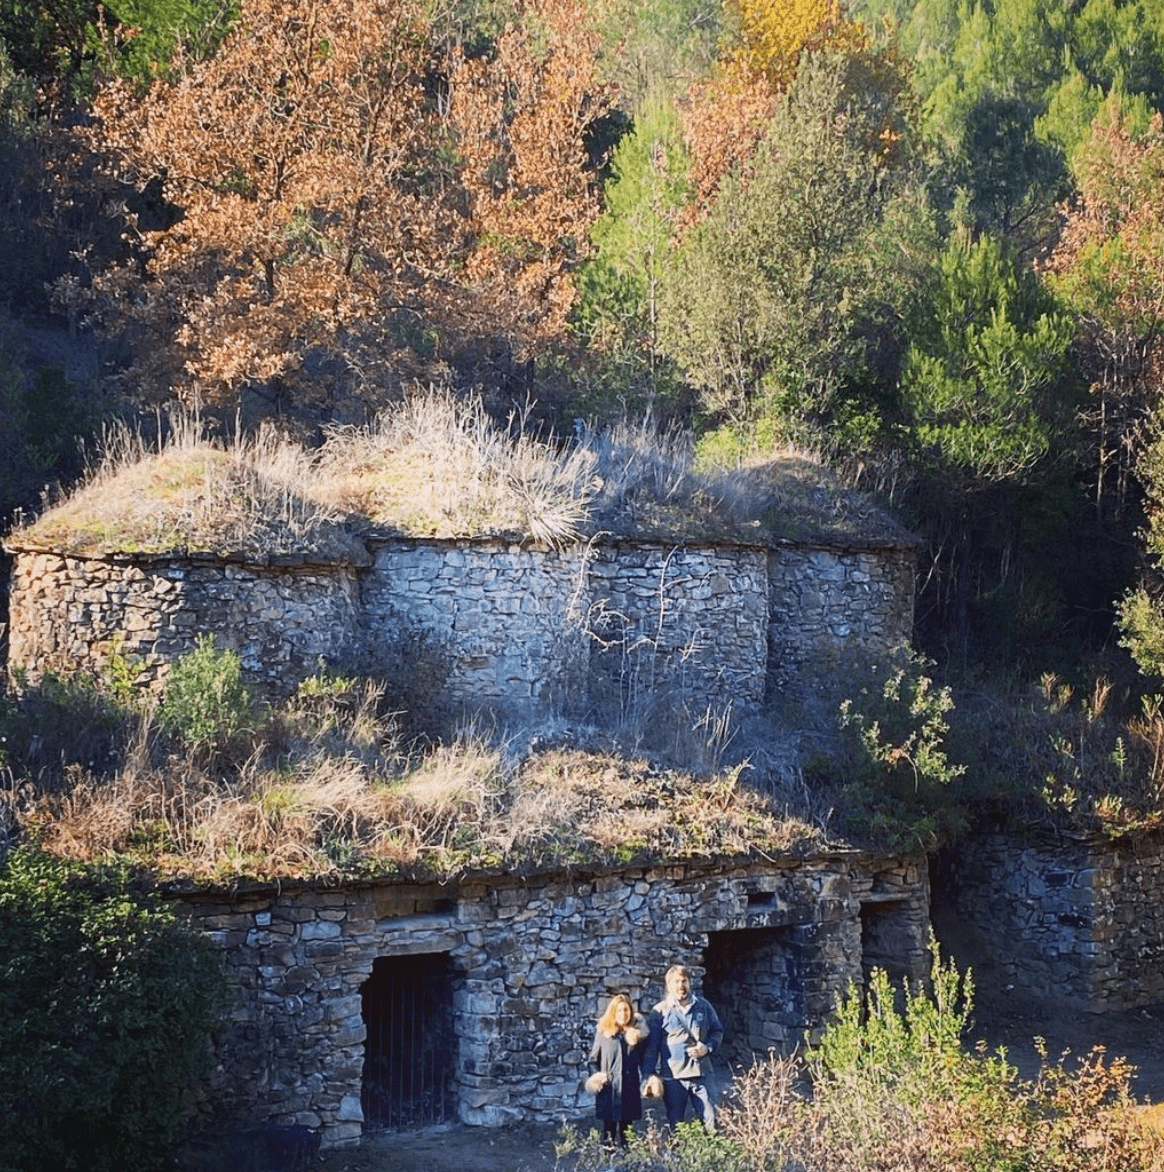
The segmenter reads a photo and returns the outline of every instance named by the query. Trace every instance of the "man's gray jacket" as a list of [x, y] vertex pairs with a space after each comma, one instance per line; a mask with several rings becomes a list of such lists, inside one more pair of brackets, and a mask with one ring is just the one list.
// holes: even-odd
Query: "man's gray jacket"
[[[693, 996], [686, 1011], [669, 997], [655, 1005], [648, 1019], [649, 1036], [642, 1066], [644, 1077], [657, 1072], [665, 1079], [699, 1079], [710, 1073], [711, 1064], [708, 1060], [718, 1048], [723, 1036], [723, 1026], [714, 1008], [703, 997]], [[708, 1047], [709, 1054], [702, 1058], [692, 1058], [687, 1049], [700, 1043]]]

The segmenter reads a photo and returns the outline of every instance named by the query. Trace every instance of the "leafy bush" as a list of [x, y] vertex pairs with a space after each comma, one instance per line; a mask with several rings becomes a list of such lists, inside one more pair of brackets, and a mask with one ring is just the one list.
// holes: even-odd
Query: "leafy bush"
[[215, 751], [235, 740], [248, 726], [252, 714], [253, 698], [251, 690], [242, 677], [240, 657], [231, 650], [218, 651], [213, 635], [199, 635], [194, 651], [183, 657], [174, 665], [167, 680], [164, 696], [158, 712], [158, 721], [163, 730], [178, 735], [191, 747]]
[[840, 744], [836, 754], [814, 758], [805, 770], [817, 784], [842, 784], [842, 816], [848, 829], [863, 835], [871, 834], [892, 849], [933, 849], [943, 838], [961, 832], [965, 819], [957, 783], [966, 768], [951, 761], [947, 750], [949, 715], [955, 705], [949, 688], [936, 685], [927, 673], [932, 663], [904, 649], [887, 663], [868, 666], [854, 696], [844, 699], [839, 708]]
[[163, 1167], [180, 1133], [184, 1095], [208, 1052], [207, 1034], [225, 1002], [225, 982], [217, 955], [207, 938], [182, 925], [172, 912], [129, 886], [124, 874], [60, 862], [28, 847], [12, 853], [0, 875], [0, 1105], [0, 1172], [44, 1172], [83, 1167], [88, 1172], [144, 1172]]
[[960, 974], [952, 963], [943, 964], [936, 947], [932, 945], [932, 964], [929, 990], [907, 984], [900, 992], [894, 989], [885, 971], [874, 969], [865, 992], [851, 984], [817, 1044], [809, 1051], [807, 1060], [817, 1085], [850, 1076], [874, 1079], [886, 1088], [900, 1088], [904, 1083], [918, 1078], [918, 1085], [910, 1089], [911, 1096], [923, 1087], [929, 1092], [938, 1089], [963, 1059], [962, 1039], [969, 1022], [973, 998], [972, 973]]
[[823, 1172], [892, 1166], [907, 1172], [1103, 1172], [1112, 1168], [1130, 1172], [1160, 1167], [1161, 1143], [1140, 1124], [1128, 1089], [1132, 1070], [1121, 1058], [1107, 1062], [1099, 1049], [1085, 1056], [1075, 1071], [1045, 1058], [1035, 1079], [1021, 1079], [1002, 1051], [992, 1054], [962, 1044], [974, 1003], [971, 976], [941, 962], [936, 943], [931, 939], [933, 962], [928, 990], [909, 986], [895, 991], [884, 972], [874, 969], [865, 995], [852, 987], [806, 1061], [814, 1079], [811, 1111], [801, 1116], [794, 1138], [806, 1165]]

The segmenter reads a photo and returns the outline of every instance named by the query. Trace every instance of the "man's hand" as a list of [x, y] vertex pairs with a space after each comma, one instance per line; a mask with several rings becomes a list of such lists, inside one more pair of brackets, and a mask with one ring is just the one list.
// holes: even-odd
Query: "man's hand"
[[642, 1092], [644, 1097], [649, 1098], [661, 1098], [663, 1091], [663, 1085], [661, 1080], [658, 1075], [652, 1075], [647, 1078]]
[[686, 1052], [690, 1058], [699, 1059], [709, 1054], [710, 1050], [706, 1044], [699, 1042], [687, 1047]]

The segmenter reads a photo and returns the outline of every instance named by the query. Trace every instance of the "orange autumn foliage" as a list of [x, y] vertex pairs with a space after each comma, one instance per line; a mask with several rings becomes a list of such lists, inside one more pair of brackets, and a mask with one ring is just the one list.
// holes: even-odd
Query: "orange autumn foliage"
[[798, 61], [805, 52], [840, 51], [854, 57], [869, 53], [869, 40], [861, 23], [847, 19], [838, 0], [729, 0], [740, 35], [740, 45], [722, 61], [715, 75], [690, 87], [684, 106], [684, 131], [693, 162], [692, 179], [697, 196], [688, 221], [698, 219], [712, 202], [726, 173], [750, 158], [768, 126], [778, 94], [785, 92], [795, 78]]
[[461, 331], [501, 334], [513, 352], [562, 324], [574, 293], [569, 270], [598, 209], [587, 183], [582, 137], [588, 120], [601, 107], [597, 90], [587, 89], [589, 40], [570, 38], [577, 11], [567, 0], [545, 0], [539, 9], [550, 51], [536, 52], [529, 29], [508, 29], [491, 59], [441, 60], [415, 0], [243, 0], [238, 22], [215, 57], [178, 68], [141, 98], [117, 82], [98, 95], [86, 144], [129, 190], [157, 189], [174, 214], [161, 226], [125, 209], [130, 261], [94, 274], [91, 290], [66, 281], [57, 291], [61, 300], [88, 311], [97, 325], [131, 340], [135, 360], [122, 374], [135, 396], [231, 407], [249, 387], [278, 405], [333, 416], [341, 382], [357, 387], [357, 413], [439, 367], [438, 342]]
[[571, 270], [588, 255], [590, 230], [601, 212], [601, 197], [587, 172], [585, 137], [587, 125], [607, 111], [611, 93], [598, 79], [595, 62], [600, 40], [582, 0], [528, 0], [521, 23], [505, 28], [492, 59], [460, 57], [452, 73], [450, 118], [464, 162], [461, 180], [468, 199], [474, 244], [465, 263], [468, 277], [488, 290], [495, 305], [507, 307], [541, 335], [563, 332], [576, 295]]

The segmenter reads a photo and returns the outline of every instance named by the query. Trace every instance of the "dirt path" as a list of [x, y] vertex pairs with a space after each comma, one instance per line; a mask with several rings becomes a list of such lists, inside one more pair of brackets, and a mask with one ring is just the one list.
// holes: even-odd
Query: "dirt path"
[[1049, 1060], [1056, 1060], [1065, 1052], [1075, 1060], [1084, 1057], [1094, 1046], [1102, 1046], [1109, 1057], [1126, 1057], [1137, 1070], [1131, 1087], [1137, 1098], [1164, 1103], [1164, 1003], [1120, 1013], [1091, 1014], [1027, 996], [991, 963], [977, 939], [966, 930], [965, 922], [940, 901], [935, 901], [932, 912], [934, 930], [945, 954], [954, 959], [960, 971], [971, 970], [975, 985], [972, 1039], [985, 1039], [991, 1051], [1004, 1046], [1008, 1057], [1026, 1078], [1036, 1074], [1040, 1059], [1033, 1039], [1043, 1038]]
[[364, 1139], [359, 1146], [324, 1153], [312, 1168], [319, 1172], [553, 1172], [556, 1166], [554, 1145], [561, 1135], [558, 1127], [526, 1125], [500, 1129], [486, 1129], [457, 1125], [452, 1127], [411, 1132], [384, 1133]]

